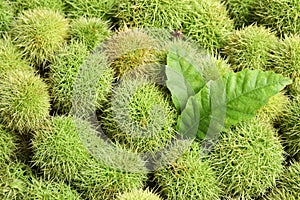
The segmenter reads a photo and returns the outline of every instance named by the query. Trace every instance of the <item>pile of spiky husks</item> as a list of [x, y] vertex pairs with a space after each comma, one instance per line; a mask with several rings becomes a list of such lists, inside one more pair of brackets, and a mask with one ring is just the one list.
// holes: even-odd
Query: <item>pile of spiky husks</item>
[[[300, 116], [300, 41], [299, 2], [295, 0], [241, 0], [169, 0], [157, 1], [128, 0], [120, 1], [36, 0], [0, 0], [0, 199], [7, 199], [153, 199], [249, 199], [299, 199], [300, 128], [298, 123]], [[272, 97], [266, 105], [259, 110], [255, 119], [243, 122], [222, 132], [211, 152], [203, 154], [204, 143], [201, 139], [191, 142], [177, 141], [176, 122], [179, 117], [166, 86], [165, 68], [169, 48], [179, 41], [192, 41], [196, 51], [209, 52], [211, 58], [210, 62], [217, 70], [220, 75], [245, 69], [272, 70], [292, 79], [293, 83], [283, 91]], [[205, 76], [212, 77], [212, 69], [207, 69]]]

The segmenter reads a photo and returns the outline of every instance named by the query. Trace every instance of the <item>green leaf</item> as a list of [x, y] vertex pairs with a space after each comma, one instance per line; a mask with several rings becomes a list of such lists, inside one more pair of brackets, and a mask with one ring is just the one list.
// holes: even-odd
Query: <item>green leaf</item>
[[229, 127], [241, 121], [251, 118], [255, 116], [258, 109], [259, 109], [268, 102], [269, 98], [276, 94], [280, 91], [285, 88], [286, 85], [291, 84], [291, 80], [282, 76], [281, 74], [277, 74], [271, 71], [267, 72], [256, 70], [249, 70], [248, 69], [235, 73], [231, 72], [227, 74], [222, 78], [226, 86], [226, 102], [227, 106], [226, 121], [225, 126]]
[[[179, 132], [189, 136], [194, 135], [201, 139], [208, 138], [212, 139], [221, 131], [224, 125], [226, 114], [226, 103], [225, 88], [223, 84], [223, 80], [220, 79], [215, 81], [210, 81], [194, 96], [189, 99], [187, 103], [186, 107], [183, 111], [180, 118], [178, 120], [179, 128]], [[189, 132], [189, 124], [193, 124], [193, 127], [199, 127], [195, 132]], [[194, 111], [194, 118], [190, 117]], [[197, 123], [194, 120], [199, 119]], [[185, 126], [180, 125], [184, 123]]]
[[[267, 103], [269, 98], [283, 89], [286, 85], [291, 83], [291, 80], [273, 72], [264, 72], [257, 70], [244, 70], [237, 73], [230, 72], [217, 81], [209, 81], [195, 96], [190, 98], [178, 121], [179, 132], [188, 135], [189, 126], [194, 123], [192, 117], [192, 112], [199, 112], [199, 119], [197, 136], [201, 139], [208, 138], [213, 138], [221, 131], [223, 127], [227, 128], [242, 121], [254, 117], [258, 109]], [[198, 116], [198, 114], [194, 114], [194, 116]]]
[[185, 108], [182, 113], [183, 114], [179, 116], [177, 125], [178, 127], [178, 132], [180, 135], [182, 139], [192, 139], [196, 137], [198, 130], [199, 125], [200, 117], [199, 107], [197, 102], [195, 96], [193, 96], [189, 98]]
[[189, 52], [180, 47], [175, 45], [169, 51], [167, 58], [167, 62], [166, 71], [167, 79], [166, 84], [172, 95], [172, 99], [179, 114], [185, 107], [188, 100], [190, 96], [194, 96], [206, 83], [203, 78], [201, 74], [201, 70], [195, 63], [194, 59], [190, 56]]

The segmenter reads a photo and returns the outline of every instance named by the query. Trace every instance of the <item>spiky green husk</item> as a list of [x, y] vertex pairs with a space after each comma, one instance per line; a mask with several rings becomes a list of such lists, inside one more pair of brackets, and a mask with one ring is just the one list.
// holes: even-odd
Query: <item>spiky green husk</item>
[[[106, 199], [114, 199], [119, 193], [123, 193], [135, 189], [142, 189], [147, 178], [145, 173], [135, 172], [137, 173], [125, 171], [124, 169], [111, 168], [103, 166], [97, 162], [88, 162], [85, 166], [80, 172], [81, 172], [78, 176], [74, 182], [74, 184], [83, 195], [87, 199], [101, 200]], [[128, 160], [123, 160], [123, 162], [128, 162]]]
[[271, 52], [274, 50], [278, 41], [276, 35], [268, 29], [261, 26], [252, 25], [243, 29], [235, 31], [229, 38], [227, 43], [224, 48], [223, 51], [227, 56], [230, 63], [231, 63], [234, 70], [241, 70], [246, 68], [253, 69], [261, 69], [266, 70], [268, 62], [269, 61]]
[[188, 1], [177, 0], [173, 1], [167, 0], [163, 1], [143, 0], [124, 0], [122, 1], [118, 1], [116, 5], [113, 9], [114, 18], [118, 19], [117, 20], [117, 24], [120, 28], [126, 26], [131, 28], [135, 27], [142, 28], [154, 27], [159, 28], [165, 28], [169, 30], [178, 30], [182, 28], [182, 21], [185, 15], [183, 9], [184, 6]]
[[276, 48], [272, 57], [273, 64], [272, 62], [272, 64], [275, 71], [284, 75], [291, 78], [295, 78], [300, 77], [300, 36], [298, 35], [291, 35], [280, 41]]
[[162, 194], [168, 199], [176, 199], [180, 200], [191, 199], [205, 199], [212, 200], [219, 199], [220, 190], [218, 182], [215, 173], [210, 166], [209, 162], [205, 158], [201, 158], [201, 144], [196, 143], [192, 143], [191, 149], [189, 149], [182, 155], [173, 163], [160, 169], [155, 172], [155, 179], [158, 184], [158, 186], [162, 188]]
[[72, 39], [74, 39], [83, 43], [87, 46], [89, 50], [91, 50], [98, 46], [101, 43], [109, 36], [110, 36], [111, 32], [108, 26], [108, 23], [104, 21], [100, 18], [92, 18], [80, 17], [79, 19], [75, 19], [71, 24], [71, 35]]
[[[210, 57], [211, 59], [211, 61], [214, 66], [210, 68], [216, 68], [213, 70], [217, 70], [216, 76], [215, 77], [213, 76], [211, 77], [212, 79], [220, 77], [231, 71], [232, 71], [231, 65], [229, 63], [228, 59], [225, 59], [223, 58], [218, 54], [215, 55]], [[208, 72], [210, 71], [208, 70], [207, 70]]]
[[112, 92], [113, 88], [113, 83], [115, 79], [113, 70], [110, 68], [106, 68], [107, 66], [103, 70], [99, 77], [99, 81], [96, 90], [95, 99], [96, 97], [95, 104], [95, 108], [98, 110], [102, 111], [107, 106], [109, 99], [110, 101], [109, 97]]
[[106, 110], [106, 115], [103, 121], [103, 126], [109, 136], [127, 147], [139, 152], [154, 152], [167, 145], [175, 135], [175, 130], [173, 129], [176, 119], [176, 110], [170, 105], [170, 101], [166, 94], [157, 86], [155, 84], [143, 79], [143, 77], [137, 77], [136, 79], [131, 80], [127, 78], [122, 80], [121, 84], [116, 88], [112, 98], [111, 107]]
[[41, 8], [57, 11], [63, 13], [64, 8], [64, 4], [62, 0], [13, 0], [11, 1], [14, 8], [15, 15], [17, 15], [21, 13], [25, 10], [27, 10]]
[[265, 199], [272, 200], [298, 200], [300, 197], [300, 163], [298, 162], [293, 162], [285, 171], [277, 182], [276, 188], [275, 186], [270, 193]]
[[296, 96], [300, 95], [300, 77], [297, 77], [293, 79], [293, 83], [287, 87], [288, 91], [291, 96]]
[[[33, 134], [22, 134], [24, 135], [17, 134], [16, 137], [16, 151], [14, 151], [14, 158], [15, 156], [17, 161], [24, 163], [28, 165], [31, 165], [31, 159], [33, 155], [32, 151], [32, 147], [31, 142], [32, 136]], [[36, 132], [33, 133], [35, 134]]]
[[294, 81], [294, 83], [288, 87], [292, 94], [293, 93], [300, 93], [296, 90], [298, 89], [297, 85], [297, 81], [300, 77], [300, 36], [296, 34], [297, 35], [291, 35], [280, 41], [271, 57], [272, 62], [270, 63], [272, 68], [278, 73], [280, 73], [285, 76], [288, 77], [292, 78]]
[[68, 20], [65, 19], [63, 15], [55, 11], [44, 9], [34, 9], [25, 11], [20, 15], [18, 17], [13, 24], [11, 32], [13, 36], [14, 41], [19, 48], [23, 51], [25, 56], [29, 59], [30, 62], [34, 64], [38, 67], [42, 66], [43, 67], [47, 64], [52, 61], [56, 52], [63, 43], [65, 39], [69, 36], [69, 29]]
[[183, 19], [183, 32], [188, 36], [198, 42], [200, 46], [209, 51], [213, 51], [214, 52], [222, 48], [227, 40], [228, 36], [230, 35], [234, 28], [233, 21], [229, 18], [228, 13], [225, 6], [218, 0], [193, 0], [185, 4], [187, 9], [180, 12], [186, 12], [186, 19]]
[[231, 130], [227, 132], [222, 133], [217, 144], [215, 145], [214, 149], [210, 154], [210, 161], [214, 170], [217, 172], [219, 180], [222, 184], [223, 196], [240, 199], [251, 199], [259, 196], [265, 193], [268, 188], [275, 185], [275, 181], [279, 176], [283, 169], [284, 153], [283, 148], [278, 138], [277, 138], [272, 126], [256, 118], [250, 121], [241, 123]]
[[[86, 197], [89, 199], [109, 199], [115, 196], [117, 193], [136, 188], [141, 188], [146, 177], [145, 173], [132, 173], [108, 166], [94, 159], [87, 149], [89, 142], [94, 144], [95, 138], [89, 138], [90, 134], [96, 134], [89, 123], [81, 120], [75, 120], [70, 117], [54, 117], [52, 121], [52, 125], [51, 129], [41, 132], [40, 136], [35, 138], [33, 142], [34, 154], [34, 165], [38, 166], [46, 179], [54, 179], [71, 183]], [[96, 143], [92, 147], [92, 149], [95, 145], [102, 146], [103, 141], [98, 139], [100, 143]], [[119, 157], [120, 162], [129, 162]], [[108, 152], [103, 152], [102, 157], [106, 155]], [[82, 133], [84, 133], [87, 138], [83, 138]], [[111, 154], [109, 156], [113, 157], [115, 155]]]
[[13, 20], [13, 9], [10, 2], [5, 0], [0, 0], [0, 38], [4, 32], [10, 29], [10, 25]]
[[0, 171], [0, 198], [3, 199], [36, 199], [55, 199], [59, 200], [63, 199], [80, 200], [79, 195], [76, 191], [72, 190], [69, 186], [62, 183], [38, 179], [33, 175], [31, 170], [28, 166], [24, 164], [19, 162], [13, 163], [11, 162], [4, 166], [1, 166]]
[[271, 97], [266, 105], [264, 106], [258, 111], [257, 116], [259, 118], [262, 120], [268, 120], [272, 123], [280, 123], [280, 118], [284, 112], [289, 102], [289, 98], [283, 93], [285, 92], [279, 92], [279, 93]]
[[255, 6], [257, 1], [255, 0], [222, 0], [224, 1], [226, 6], [228, 9], [230, 15], [233, 19], [236, 27], [239, 28], [249, 25], [255, 21], [253, 21]]
[[31, 172], [29, 168], [29, 167], [24, 164], [17, 162], [19, 163], [11, 163], [0, 168], [0, 198], [3, 199], [26, 199], [28, 190], [29, 182], [29, 177], [31, 177]]
[[155, 53], [157, 45], [155, 39], [148, 35], [142, 30], [135, 29], [133, 30], [126, 30], [118, 33], [114, 35], [105, 42], [104, 46], [105, 52], [112, 63], [111, 65], [115, 72], [115, 74], [119, 79], [123, 75], [129, 71], [133, 69], [138, 69], [145, 65], [154, 63], [158, 61], [158, 58], [156, 58]]
[[16, 70], [12, 71], [9, 71], [4, 74], [0, 80], [0, 119], [3, 124], [10, 129], [17, 131], [22, 134], [30, 131], [34, 131], [44, 126], [48, 116], [49, 116], [50, 98], [47, 89], [47, 85], [43, 82], [41, 78], [36, 75], [31, 71], [25, 71]]
[[[77, 82], [78, 74], [83, 72], [79, 71], [81, 67], [89, 68], [91, 70], [96, 67], [102, 73], [97, 76], [98, 83], [96, 87], [95, 104], [96, 108], [100, 109], [104, 103], [107, 99], [107, 95], [111, 92], [113, 79], [113, 74], [112, 70], [105, 61], [106, 58], [100, 54], [96, 54], [88, 56], [89, 52], [86, 46], [79, 42], [73, 41], [71, 44], [67, 45], [60, 49], [52, 64], [50, 66], [50, 70], [49, 79], [51, 88], [51, 92], [53, 99], [53, 107], [56, 112], [65, 114], [69, 113], [72, 106], [75, 100], [73, 96], [74, 90], [74, 84], [77, 84], [76, 87], [79, 86]], [[100, 63], [96, 63], [98, 59]], [[80, 90], [80, 87], [75, 89]], [[87, 79], [90, 77], [86, 77]]]
[[213, 50], [221, 48], [230, 32], [233, 30], [233, 21], [229, 19], [225, 6], [218, 1], [214, 0], [213, 1], [209, 0], [202, 1], [196, 0], [186, 0], [182, 1], [180, 0], [172, 1], [168, 0], [164, 1], [153, 1], [149, 0], [145, 1], [137, 0], [133, 1], [128, 0], [119, 2], [114, 10], [114, 16], [117, 20], [117, 25], [123, 27], [125, 26], [142, 28], [146, 27], [157, 28], [165, 28], [169, 30], [182, 30], [184, 34], [196, 40], [200, 45], [209, 50]]
[[4, 129], [4, 128], [1, 124], [0, 129], [0, 168], [8, 161], [10, 161], [12, 156], [13, 156], [13, 153], [16, 148], [16, 147], [15, 143], [16, 139], [12, 133]]
[[122, 194], [117, 197], [117, 200], [161, 200], [161, 198], [157, 195], [153, 193], [147, 189], [148, 190], [143, 190], [139, 189], [141, 190], [133, 190]]
[[82, 16], [86, 17], [90, 17], [103, 18], [108, 19], [110, 16], [111, 10], [114, 5], [115, 5], [116, 1], [117, 0], [100, 0], [102, 1], [96, 0], [88, 0], [84, 1], [78, 0], [68, 0], [64, 1], [65, 5], [65, 11], [68, 16], [74, 18], [78, 18]]
[[26, 60], [22, 58], [22, 54], [18, 49], [12, 42], [10, 38], [6, 38], [4, 39], [0, 39], [0, 75], [6, 71], [9, 70], [13, 70], [20, 69], [18, 70], [28, 71], [32, 70], [32, 69], [29, 64]]
[[113, 85], [114, 79], [115, 81], [113, 70], [109, 66], [108, 61], [106, 56], [101, 49], [97, 49], [88, 56], [80, 69], [80, 73], [78, 73], [76, 81], [73, 86], [72, 108], [71, 111], [72, 113], [81, 118], [84, 116], [88, 117], [96, 110], [101, 112], [108, 102], [108, 98], [111, 93]]
[[282, 116], [282, 122], [280, 128], [282, 133], [283, 143], [285, 145], [286, 149], [290, 156], [294, 156], [298, 159], [300, 159], [300, 126], [299, 122], [300, 114], [300, 97], [296, 96], [290, 103]]
[[77, 76], [79, 72], [79, 70], [85, 59], [89, 53], [87, 48], [84, 44], [77, 42], [72, 42], [72, 43], [64, 46], [60, 48], [51, 65], [49, 65], [50, 70], [49, 77], [51, 96], [53, 100], [53, 108], [56, 112], [65, 114], [69, 112], [72, 106], [72, 96], [73, 86]]
[[[51, 124], [51, 128], [41, 131], [36, 137], [33, 141], [33, 148], [34, 154], [33, 159], [34, 165], [39, 167], [42, 171], [43, 175], [46, 179], [51, 179], [51, 178], [62, 181], [71, 181], [78, 174], [80, 170], [90, 157], [89, 153], [87, 152], [80, 139], [78, 133], [77, 128], [74, 121], [71, 117], [53, 117]], [[90, 132], [90, 129], [86, 130]], [[84, 125], [86, 128], [89, 128]]]
[[80, 195], [74, 190], [70, 188], [70, 186], [62, 182], [58, 182], [48, 181], [40, 179], [32, 178], [30, 182], [30, 184], [27, 190], [28, 190], [27, 198], [30, 199], [37, 199], [58, 200], [63, 200], [61, 199], [70, 200], [80, 200]]
[[300, 9], [300, 5], [298, 0], [260, 0], [256, 2], [255, 9], [255, 13], [258, 17], [258, 19], [260, 23], [268, 27], [270, 27], [277, 31], [281, 36], [285, 34], [294, 34], [299, 33], [300, 29], [299, 15]]

